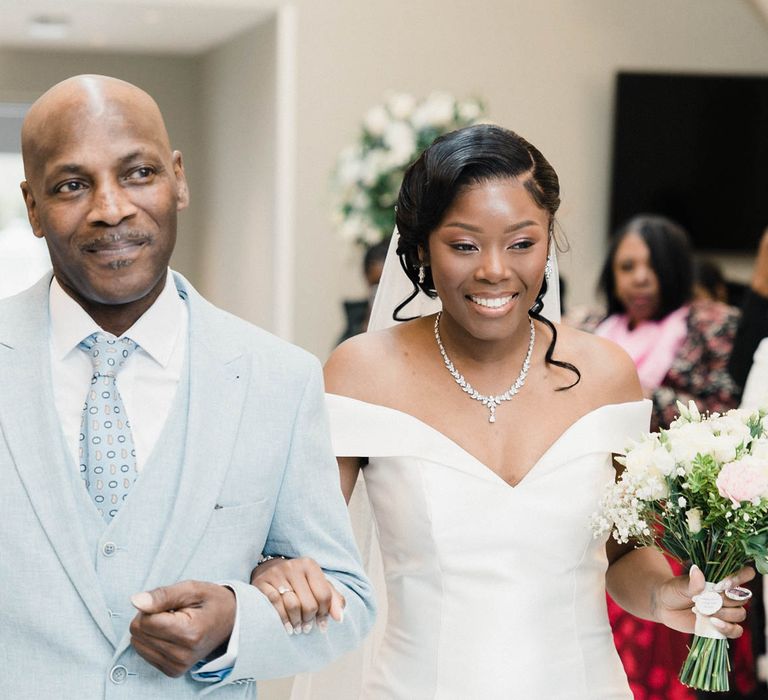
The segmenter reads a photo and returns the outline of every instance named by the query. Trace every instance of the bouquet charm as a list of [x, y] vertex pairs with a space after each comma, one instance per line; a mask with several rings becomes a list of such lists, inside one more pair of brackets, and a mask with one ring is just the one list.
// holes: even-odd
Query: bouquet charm
[[685, 565], [700, 569], [705, 579], [704, 590], [693, 598], [696, 619], [693, 639], [679, 676], [682, 683], [690, 687], [707, 691], [727, 691], [729, 687], [728, 641], [713, 617], [723, 605], [723, 596], [742, 605], [752, 596], [750, 590], [734, 585], [731, 577], [743, 567], [753, 562], [759, 573], [768, 573], [768, 421], [765, 410], [753, 411], [733, 410], [723, 415], [702, 416], [691, 401], [688, 406], [678, 403], [680, 415], [667, 430], [649, 434], [629, 447], [625, 455], [616, 459], [625, 468], [615, 483], [608, 485], [592, 523], [595, 537], [611, 531], [618, 543], [635, 542], [660, 549]]
[[[722, 585], [706, 581], [704, 591], [692, 598], [695, 605], [692, 610], [696, 616], [695, 628], [694, 632], [695, 636], [722, 639], [726, 638], [711, 622], [709, 618], [720, 610], [724, 604], [719, 591], [723, 589]], [[749, 589], [742, 587], [735, 587], [723, 591], [726, 597], [739, 602], [745, 602], [752, 597], [752, 593]]]

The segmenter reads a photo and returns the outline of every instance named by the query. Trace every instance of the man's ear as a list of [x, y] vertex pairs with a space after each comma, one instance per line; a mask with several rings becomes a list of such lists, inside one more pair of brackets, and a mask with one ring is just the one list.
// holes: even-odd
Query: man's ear
[[189, 205], [189, 190], [183, 163], [183, 158], [180, 151], [173, 151], [173, 168], [176, 179], [177, 197], [177, 211], [184, 209]]
[[34, 235], [39, 238], [44, 238], [44, 234], [40, 225], [36, 207], [36, 200], [28, 182], [25, 179], [20, 185], [20, 186], [27, 210], [28, 219]]

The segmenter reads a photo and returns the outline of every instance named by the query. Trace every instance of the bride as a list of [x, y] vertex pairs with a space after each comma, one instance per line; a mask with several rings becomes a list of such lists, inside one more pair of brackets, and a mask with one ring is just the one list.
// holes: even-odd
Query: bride
[[[605, 483], [614, 476], [612, 455], [649, 428], [650, 402], [644, 401], [632, 360], [613, 343], [549, 321], [544, 297], [553, 277], [554, 221], [559, 202], [558, 176], [539, 151], [516, 134], [496, 126], [479, 124], [441, 137], [407, 170], [397, 202], [397, 256], [416, 296], [438, 298], [441, 311], [351, 338], [334, 352], [326, 366], [328, 405], [344, 495], [349, 500], [362, 468], [383, 558], [388, 610], [384, 635], [361, 689], [340, 688], [333, 696], [385, 700], [500, 698], [601, 700], [632, 697], [612, 640], [606, 612], [605, 590], [629, 612], [687, 633], [694, 629], [691, 595], [704, 588], [701, 571], [674, 578], [663, 556], [654, 550], [625, 548], [593, 539], [588, 522]], [[285, 622], [302, 613], [305, 632], [323, 596], [308, 593], [319, 588], [311, 559], [296, 564], [273, 558], [255, 569], [253, 582], [273, 599]], [[744, 610], [727, 598], [716, 623], [728, 637], [740, 636]], [[737, 585], [753, 577], [747, 568], [726, 584]], [[395, 310], [397, 321], [409, 315], [408, 303]], [[396, 274], [390, 259], [384, 275]], [[321, 601], [321, 618], [329, 608]]]

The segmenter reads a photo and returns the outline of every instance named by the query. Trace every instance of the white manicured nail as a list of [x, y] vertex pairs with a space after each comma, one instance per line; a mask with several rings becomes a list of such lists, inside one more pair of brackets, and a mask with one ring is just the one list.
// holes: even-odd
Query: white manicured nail
[[289, 623], [285, 623], [284, 626], [286, 632], [289, 636], [293, 635], [294, 631], [293, 626]]
[[302, 628], [303, 634], [308, 634], [312, 631], [313, 625], [311, 621], [303, 624]]

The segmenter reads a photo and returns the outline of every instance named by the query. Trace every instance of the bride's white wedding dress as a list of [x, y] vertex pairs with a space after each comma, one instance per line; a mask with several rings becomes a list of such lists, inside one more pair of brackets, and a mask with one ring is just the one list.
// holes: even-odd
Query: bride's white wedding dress
[[380, 700], [489, 700], [497, 698], [521, 700], [607, 700], [632, 698], [614, 645], [606, 611], [604, 574], [607, 566], [604, 539], [594, 540], [589, 526], [590, 514], [596, 510], [603, 485], [615, 476], [610, 453], [623, 451], [628, 440], [648, 430], [651, 402], [641, 401], [602, 406], [579, 419], [558, 438], [517, 486], [512, 487], [456, 443], [415, 417], [397, 410], [331, 394], [327, 397], [334, 445], [337, 456], [369, 456], [370, 462], [363, 470], [384, 564], [387, 602], [386, 629], [364, 677], [362, 691], [340, 675], [333, 696], [314, 692], [306, 697], [362, 698]]

